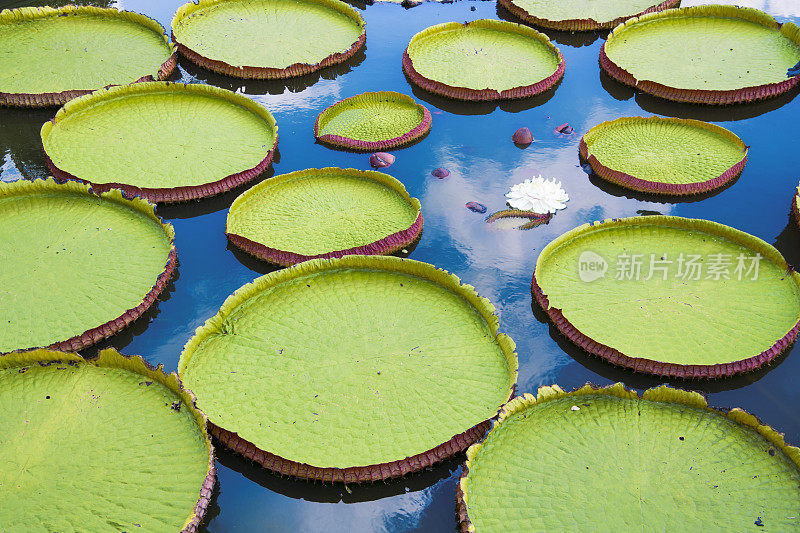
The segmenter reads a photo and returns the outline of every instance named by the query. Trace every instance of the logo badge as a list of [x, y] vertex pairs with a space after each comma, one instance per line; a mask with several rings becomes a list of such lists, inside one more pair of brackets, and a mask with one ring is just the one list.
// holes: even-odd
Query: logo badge
[[608, 269], [608, 263], [603, 257], [596, 253], [591, 251], [583, 251], [579, 257], [578, 266], [578, 273], [581, 280], [585, 282], [592, 282], [604, 277]]

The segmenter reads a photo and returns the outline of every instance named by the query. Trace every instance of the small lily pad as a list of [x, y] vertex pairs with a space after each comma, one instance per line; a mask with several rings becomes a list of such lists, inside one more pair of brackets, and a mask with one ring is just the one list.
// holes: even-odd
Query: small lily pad
[[580, 143], [580, 154], [598, 176], [618, 185], [642, 192], [675, 195], [695, 194], [710, 191], [724, 186], [739, 176], [746, 164], [748, 149], [741, 139], [727, 129], [701, 121], [658, 117], [625, 117], [599, 124], [586, 133]]
[[487, 217], [487, 222], [492, 228], [499, 229], [510, 229], [527, 230], [549, 222], [553, 215], [549, 213], [545, 214], [534, 213], [534, 212], [515, 209], [509, 209], [496, 212]]
[[289, 265], [319, 257], [340, 257], [353, 254], [373, 255], [393, 253], [409, 245], [421, 235], [423, 223], [419, 200], [410, 197], [403, 184], [391, 176], [379, 172], [350, 169], [324, 168], [304, 170], [274, 177], [261, 182], [238, 197], [231, 206], [228, 216], [226, 234], [233, 244], [259, 258], [283, 265]]
[[344, 148], [360, 150], [382, 150], [400, 147], [422, 137], [430, 131], [432, 117], [426, 107], [418, 104], [410, 97], [393, 91], [381, 91], [365, 93], [336, 102], [318, 115], [315, 124], [315, 138], [328, 144]]
[[565, 65], [563, 57], [547, 36], [531, 28], [503, 21], [482, 19], [462, 24], [453, 22], [432, 26], [416, 34], [411, 40], [403, 56], [403, 69], [412, 81], [427, 91], [455, 99], [480, 101], [531, 97], [553, 87], [562, 79]]
[[548, 531], [556, 524], [565, 531], [590, 531], [599, 528], [610, 531], [656, 530], [663, 531], [744, 531], [760, 522], [778, 531], [794, 530], [797, 525], [797, 505], [800, 482], [800, 449], [786, 444], [782, 435], [741, 409], [719, 411], [709, 408], [702, 395], [661, 386], [645, 391], [642, 397], [618, 384], [598, 390], [588, 385], [568, 394], [557, 386], [539, 388], [538, 397], [527, 394], [517, 397], [502, 408], [498, 421], [483, 442], [468, 449], [467, 462], [458, 487], [458, 528], [463, 532]]

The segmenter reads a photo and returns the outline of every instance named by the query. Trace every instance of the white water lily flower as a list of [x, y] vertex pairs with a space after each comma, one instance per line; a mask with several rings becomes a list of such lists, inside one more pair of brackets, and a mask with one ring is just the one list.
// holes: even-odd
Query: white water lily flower
[[555, 213], [558, 209], [564, 209], [569, 198], [567, 194], [561, 186], [561, 181], [557, 182], [553, 179], [545, 180], [541, 175], [512, 186], [506, 195], [509, 205], [513, 208], [543, 214]]

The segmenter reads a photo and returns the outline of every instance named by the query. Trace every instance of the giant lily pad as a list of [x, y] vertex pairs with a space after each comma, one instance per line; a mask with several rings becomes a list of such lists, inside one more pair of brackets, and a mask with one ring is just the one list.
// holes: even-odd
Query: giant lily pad
[[126, 84], [142, 79], [165, 78], [175, 69], [177, 59], [162, 27], [156, 21], [139, 14], [107, 8], [67, 6], [57, 9], [50, 7], [28, 7], [0, 12], [0, 104], [34, 107], [60, 105], [73, 98], [112, 84]]
[[381, 91], [364, 93], [335, 103], [319, 114], [315, 123], [315, 137], [325, 143], [340, 147], [361, 150], [381, 150], [399, 147], [422, 137], [431, 129], [431, 116], [427, 108], [418, 104], [410, 97], [393, 91]]
[[180, 53], [196, 64], [213, 71], [236, 77], [266, 79], [284, 78], [303, 75], [346, 60], [365, 44], [365, 24], [360, 14], [349, 5], [338, 0], [200, 0], [185, 4], [179, 8], [172, 21], [173, 37]]
[[705, 192], [724, 186], [740, 174], [747, 160], [747, 146], [734, 134], [725, 128], [696, 120], [654, 117], [627, 117], [600, 123], [585, 134], [580, 143], [580, 156], [587, 160], [595, 173], [601, 177], [615, 184], [642, 192], [675, 195], [681, 195]]
[[585, 350], [617, 365], [659, 375], [686, 378], [715, 378], [753, 370], [771, 362], [796, 338], [800, 327], [800, 274], [793, 271], [775, 248], [751, 235], [714, 222], [665, 216], [644, 216], [583, 225], [555, 239], [540, 253], [532, 281], [533, 295], [561, 332]]
[[525, 22], [539, 26], [564, 31], [588, 31], [613, 28], [631, 17], [663, 10], [677, 6], [681, 0], [663, 0], [659, 4], [657, 0], [567, 0], [559, 1], [547, 0], [498, 0], [498, 3]]
[[75, 354], [43, 350], [0, 356], [0, 428], [0, 457], [0, 521], [6, 531], [196, 531], [206, 510], [215, 481], [213, 449], [205, 428], [205, 416], [200, 413], [174, 373], [168, 375], [138, 357], [128, 358], [109, 348], [89, 362]]
[[794, 23], [779, 24], [771, 16], [756, 9], [719, 5], [675, 9], [634, 18], [615, 28], [601, 48], [600, 63], [609, 75], [623, 83], [664, 99], [703, 104], [728, 104], [765, 99], [785, 92], [800, 83], [800, 78], [786, 78], [786, 71], [800, 61], [800, 28]]
[[419, 200], [410, 197], [402, 183], [390, 176], [379, 172], [334, 168], [300, 170], [263, 181], [237, 198], [232, 205], [228, 216], [226, 234], [234, 244], [254, 256], [283, 265], [290, 265], [313, 258], [327, 258], [355, 254], [390, 254], [414, 242], [421, 235], [423, 222]]
[[173, 244], [174, 230], [155, 215], [153, 205], [140, 199], [126, 200], [118, 189], [99, 196], [91, 193], [86, 185], [73, 182], [60, 185], [49, 179], [6, 183], [0, 185], [0, 289], [0, 353], [37, 347], [50, 346], [57, 349], [79, 350], [121, 330], [149, 308], [166, 286], [176, 264], [176, 252]]
[[482, 19], [462, 24], [453, 22], [432, 26], [416, 34], [411, 40], [403, 56], [403, 69], [412, 81], [427, 91], [460, 100], [492, 100], [522, 98], [541, 93], [555, 86], [563, 77], [565, 65], [562, 54], [545, 35], [531, 28], [504, 21]]
[[269, 166], [278, 139], [276, 123], [269, 111], [246, 96], [206, 85], [156, 82], [109, 88], [71, 101], [58, 112], [53, 120], [44, 124], [41, 134], [48, 165], [55, 176], [64, 179], [78, 179], [92, 184], [96, 192], [117, 188], [155, 202], [176, 202], [214, 195], [250, 181]]
[[499, 407], [510, 395], [516, 378], [517, 362], [513, 340], [499, 333], [493, 306], [453, 275], [425, 263], [393, 257], [348, 256], [340, 259], [316, 259], [262, 277], [236, 291], [190, 340], [180, 358], [179, 372], [186, 385], [198, 395], [198, 405], [209, 417], [211, 431], [226, 445], [268, 468], [287, 475], [326, 481], [375, 481], [419, 470], [462, 450], [482, 436]]
[[743, 531], [761, 526], [781, 532], [798, 528], [797, 503], [800, 496], [800, 449], [785, 444], [783, 436], [739, 408], [724, 412], [710, 409], [701, 395], [663, 386], [647, 390], [642, 397], [618, 384], [598, 390], [588, 386], [567, 394], [557, 386], [540, 388], [537, 399], [529, 394], [516, 398], [504, 407], [497, 423], [482, 443], [470, 447], [458, 491], [458, 515], [461, 532], [547, 531], [554, 528], [571, 531], [605, 530], [610, 531]]

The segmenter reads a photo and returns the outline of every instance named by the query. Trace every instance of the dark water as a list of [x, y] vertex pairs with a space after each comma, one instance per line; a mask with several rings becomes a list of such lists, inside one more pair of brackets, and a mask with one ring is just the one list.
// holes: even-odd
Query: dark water
[[[800, 264], [800, 233], [789, 216], [789, 206], [800, 176], [800, 107], [796, 92], [765, 103], [721, 109], [677, 105], [636, 93], [601, 74], [597, 59], [604, 34], [573, 35], [550, 33], [566, 57], [566, 76], [556, 91], [524, 102], [466, 105], [428, 95], [409, 84], [400, 68], [401, 53], [412, 35], [430, 24], [505, 16], [490, 2], [462, 2], [454, 4], [426, 4], [407, 10], [398, 5], [358, 6], [367, 22], [367, 48], [347, 64], [285, 83], [242, 81], [210, 74], [182, 61], [179, 76], [185, 82], [204, 82], [245, 93], [271, 110], [280, 125], [279, 157], [275, 157], [274, 174], [325, 166], [368, 168], [368, 156], [331, 150], [315, 143], [312, 128], [317, 113], [333, 102], [364, 91], [390, 89], [413, 95], [433, 112], [433, 130], [420, 144], [394, 152], [398, 159], [388, 171], [422, 201], [425, 232], [411, 257], [452, 271], [496, 304], [503, 330], [517, 342], [520, 364], [518, 392], [535, 392], [538, 386], [556, 383], [568, 390], [588, 382], [603, 385], [620, 380], [639, 389], [659, 384], [663, 381], [622, 371], [590, 357], [559, 337], [531, 302], [530, 279], [539, 251], [553, 238], [582, 223], [609, 217], [631, 216], [642, 210], [715, 220], [754, 234], [777, 246], [791, 264]], [[366, 486], [325, 486], [277, 477], [219, 448], [219, 481], [206, 523], [207, 531], [450, 531], [454, 529], [454, 494], [463, 456], [406, 479]], [[703, 119], [725, 125], [751, 146], [749, 163], [735, 185], [701, 200], [670, 203], [646, 200], [588, 177], [579, 166], [577, 150], [580, 136], [597, 122], [622, 116], [653, 114]], [[133, 327], [105, 343], [174, 370], [184, 343], [233, 291], [271, 268], [230, 249], [223, 233], [228, 207], [240, 190], [191, 205], [160, 207], [159, 214], [175, 225], [180, 268], [169, 293]], [[745, 377], [706, 384], [680, 383], [676, 385], [706, 391], [711, 406], [744, 408], [785, 433], [789, 442], [800, 445], [799, 387], [800, 357], [796, 348], [769, 369]], [[571, 198], [567, 209], [558, 213], [550, 223], [528, 231], [502, 230], [488, 226], [483, 216], [463, 208], [466, 201], [482, 202], [491, 212], [504, 208], [504, 195], [509, 186], [537, 174], [560, 179]], [[0, 180], [45, 176], [38, 128], [56, 111], [0, 109]], [[126, 0], [112, 5], [148, 14], [167, 27], [181, 0]], [[512, 133], [526, 124], [537, 141], [524, 151], [509, 141]], [[780, 15], [800, 15], [788, 2], [760, 2]], [[566, 121], [573, 125], [576, 135], [557, 139], [552, 129]], [[429, 174], [436, 166], [450, 169], [450, 178], [441, 182]], [[13, 8], [29, 3], [0, 4]]]

